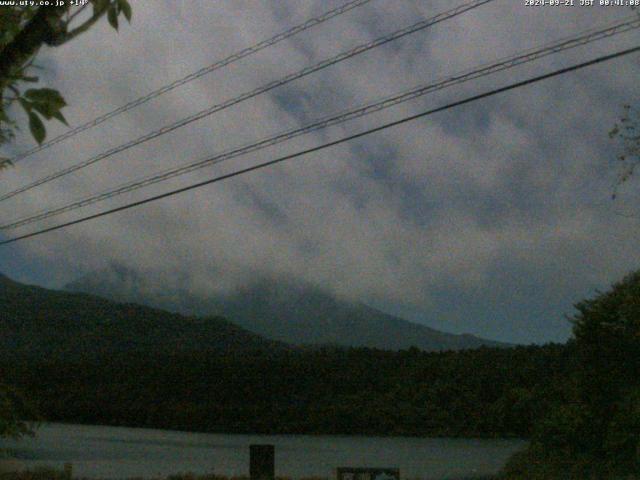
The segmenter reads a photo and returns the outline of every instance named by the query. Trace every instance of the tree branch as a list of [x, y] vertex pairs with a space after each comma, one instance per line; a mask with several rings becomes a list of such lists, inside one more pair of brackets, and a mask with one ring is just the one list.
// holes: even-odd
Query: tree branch
[[79, 15], [89, 4], [90, 3], [87, 3], [83, 5], [72, 14], [69, 17], [67, 21], [67, 26], [73, 21], [75, 17]]
[[13, 72], [25, 63], [37, 52], [41, 45], [54, 39], [59, 32], [56, 31], [62, 17], [67, 10], [65, 7], [49, 7], [40, 7], [34, 16], [16, 36], [13, 40], [0, 51], [0, 88], [6, 85], [8, 80], [12, 77]]
[[95, 11], [92, 17], [76, 28], [69, 32], [62, 33], [57, 35], [49, 44], [53, 46], [58, 46], [63, 44], [71, 40], [77, 36], [85, 32], [99, 20], [107, 11], [110, 4], [106, 3], [103, 7]]

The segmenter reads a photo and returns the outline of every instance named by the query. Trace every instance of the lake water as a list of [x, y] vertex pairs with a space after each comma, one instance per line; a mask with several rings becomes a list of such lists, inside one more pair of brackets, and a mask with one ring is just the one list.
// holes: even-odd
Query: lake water
[[276, 475], [295, 478], [315, 476], [332, 477], [335, 467], [399, 467], [402, 478], [447, 479], [494, 474], [501, 468], [512, 453], [525, 446], [525, 442], [517, 440], [494, 440], [328, 436], [246, 435], [207, 434], [143, 429], [53, 424], [45, 424], [39, 430], [35, 438], [18, 441], [0, 440], [0, 449], [6, 449], [25, 466], [32, 467], [45, 465], [60, 466], [67, 462], [73, 463], [74, 475], [93, 478], [162, 477], [179, 472], [212, 473], [228, 475], [249, 475], [249, 444], [275, 444]]

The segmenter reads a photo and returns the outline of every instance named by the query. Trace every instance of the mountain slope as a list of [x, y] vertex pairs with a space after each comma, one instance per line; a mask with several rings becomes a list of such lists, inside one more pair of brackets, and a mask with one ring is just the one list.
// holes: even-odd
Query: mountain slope
[[305, 344], [367, 347], [393, 350], [404, 349], [414, 346], [427, 351], [470, 349], [482, 346], [504, 346], [499, 343], [469, 335], [457, 335], [441, 332], [382, 312], [361, 303], [343, 300], [312, 287], [283, 280], [266, 279], [256, 280], [250, 285], [238, 289], [227, 295], [213, 294], [203, 297], [179, 289], [168, 292], [141, 274], [123, 267], [113, 267], [92, 273], [66, 286], [69, 291], [87, 292], [119, 301], [132, 301], [185, 314], [205, 315], [220, 314], [246, 329], [267, 338], [294, 344]]
[[267, 350], [284, 348], [275, 342], [265, 340], [219, 317], [201, 318], [189, 317], [135, 304], [121, 304], [92, 295], [56, 291], [20, 284], [0, 275], [0, 356], [14, 358], [38, 358], [47, 357], [82, 358], [113, 355], [124, 353], [165, 353], [200, 352], [239, 353], [254, 350]]

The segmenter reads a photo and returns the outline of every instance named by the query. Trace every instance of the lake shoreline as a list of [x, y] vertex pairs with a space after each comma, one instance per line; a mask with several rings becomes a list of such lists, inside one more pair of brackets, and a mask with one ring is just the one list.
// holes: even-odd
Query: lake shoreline
[[73, 424], [56, 424], [42, 423], [36, 437], [15, 441], [0, 440], [0, 449], [4, 449], [30, 470], [45, 466], [60, 470], [67, 463], [73, 464], [74, 477], [95, 480], [115, 478], [159, 479], [182, 472], [191, 472], [195, 475], [215, 473], [224, 474], [230, 478], [247, 476], [249, 469], [249, 445], [269, 444], [275, 447], [277, 477], [326, 479], [333, 478], [335, 468], [348, 467], [399, 468], [403, 479], [427, 479], [442, 480], [491, 478], [501, 470], [513, 453], [525, 447], [527, 442], [504, 439], [487, 439], [388, 437], [296, 435], [257, 435], [193, 433], [161, 430]]
[[530, 438], [512, 435], [472, 435], [474, 436], [460, 435], [440, 434], [436, 433], [427, 435], [396, 434], [334, 433], [320, 433], [314, 432], [304, 433], [285, 431], [272, 431], [266, 432], [222, 430], [184, 430], [168, 428], [164, 428], [160, 426], [142, 426], [126, 424], [90, 423], [63, 421], [51, 421], [45, 420], [38, 423], [42, 425], [86, 426], [110, 428], [122, 428], [138, 430], [156, 431], [169, 432], [181, 434], [199, 434], [221, 435], [268, 436], [316, 437], [359, 438], [402, 439], [434, 439], [467, 440], [494, 440], [517, 441], [528, 442]]

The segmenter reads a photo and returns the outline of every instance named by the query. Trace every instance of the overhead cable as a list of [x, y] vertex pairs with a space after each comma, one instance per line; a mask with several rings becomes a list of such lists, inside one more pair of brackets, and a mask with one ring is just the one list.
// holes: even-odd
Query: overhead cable
[[237, 52], [227, 57], [160, 88], [102, 115], [97, 117], [43, 143], [17, 155], [9, 160], [14, 164], [23, 159], [103, 123], [106, 121], [190, 82], [267, 48], [333, 18], [372, 1], [370, 0], [353, 0], [326, 12], [321, 15], [307, 20], [303, 23], [293, 27], [274, 36]]
[[640, 51], [640, 46], [601, 56], [591, 60], [512, 84], [442, 106], [413, 115], [370, 129], [335, 140], [321, 145], [268, 161], [210, 179], [134, 202], [71, 221], [5, 240], [0, 242], [0, 246], [9, 244], [82, 223], [136, 207], [215, 183], [261, 169], [350, 141], [427, 116], [519, 88], [590, 66], [608, 61]]
[[303, 69], [221, 103], [208, 108], [187, 117], [179, 121], [149, 133], [76, 164], [45, 176], [31, 183], [9, 192], [0, 195], [0, 201], [6, 200], [29, 190], [87, 167], [100, 161], [138, 145], [161, 136], [218, 112], [318, 71], [378, 47], [462, 14], [494, 0], [474, 0], [467, 3], [379, 38], [373, 41], [361, 45], [316, 64]]
[[597, 30], [591, 29], [587, 32], [557, 41], [535, 49], [530, 49], [492, 63], [459, 73], [426, 85], [422, 85], [369, 104], [355, 108], [317, 120], [304, 126], [275, 135], [250, 144], [181, 166], [171, 168], [121, 185], [98, 194], [92, 195], [52, 209], [46, 209], [37, 213], [0, 225], [0, 230], [13, 229], [52, 217], [157, 183], [272, 146], [305, 134], [368, 115], [423, 96], [436, 91], [502, 71], [570, 49], [589, 44], [598, 40], [640, 28], [640, 19], [635, 15], [631, 18]]

